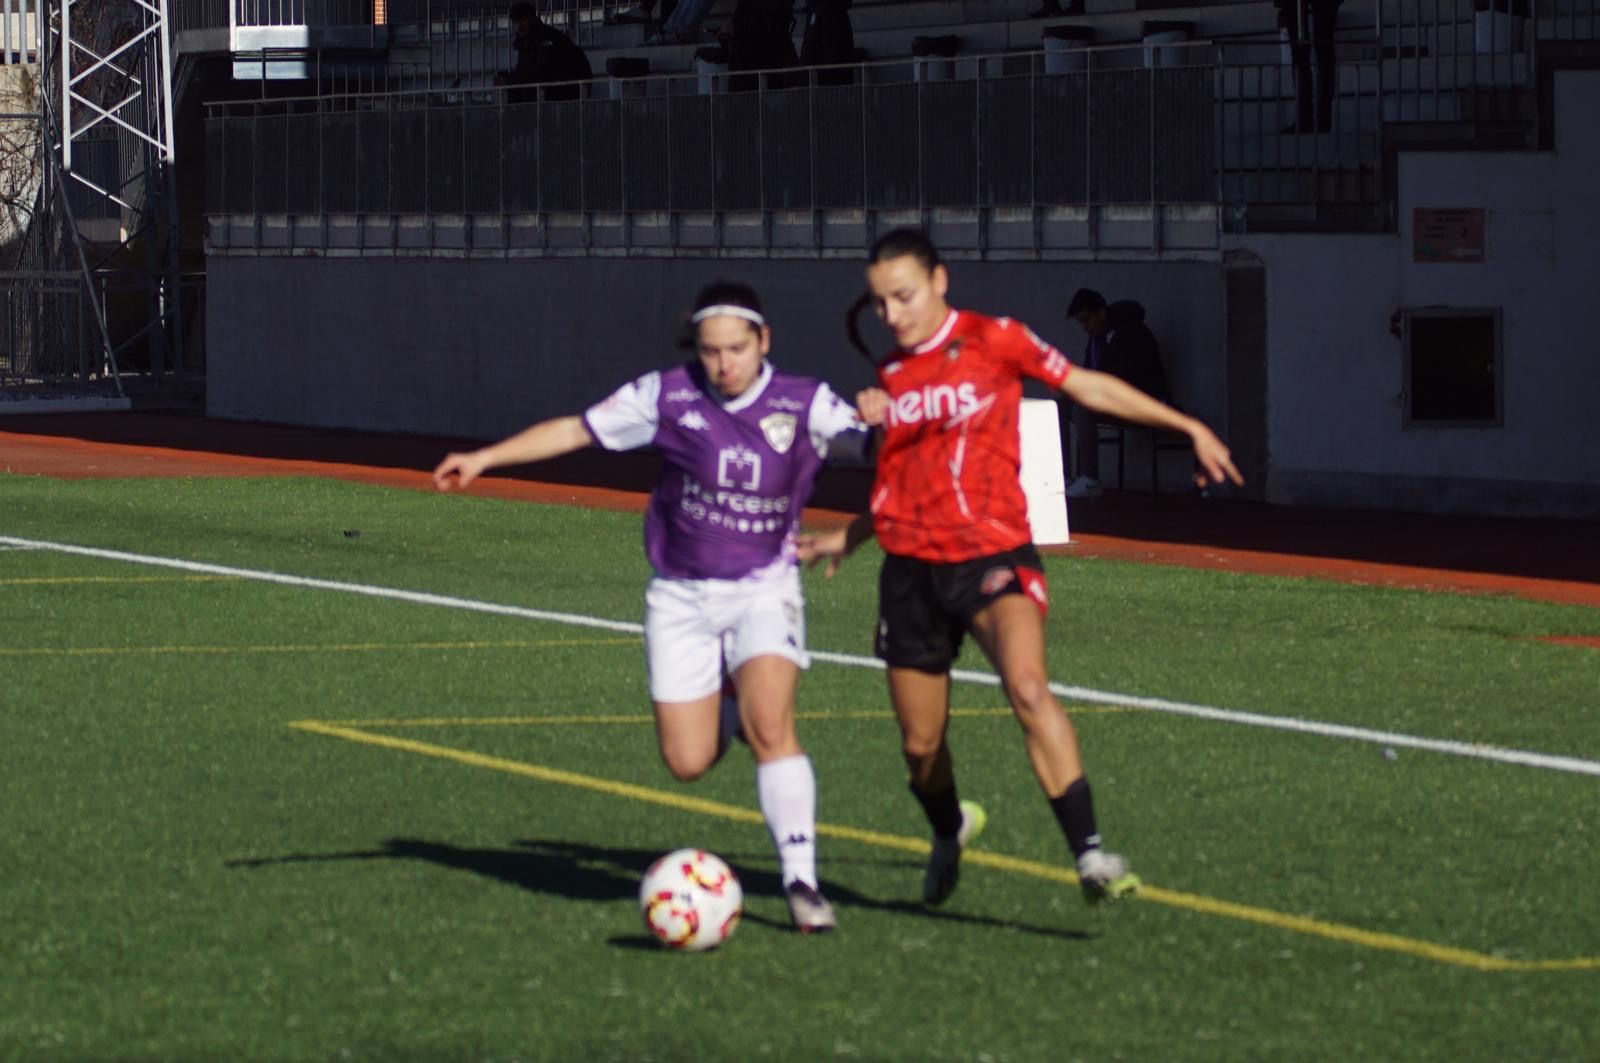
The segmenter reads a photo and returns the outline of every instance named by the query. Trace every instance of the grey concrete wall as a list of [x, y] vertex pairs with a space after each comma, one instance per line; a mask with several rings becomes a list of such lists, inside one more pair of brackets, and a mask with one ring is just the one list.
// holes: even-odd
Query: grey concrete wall
[[[684, 314], [700, 286], [719, 277], [747, 281], [761, 294], [774, 330], [774, 360], [788, 370], [822, 376], [847, 396], [872, 380], [871, 368], [846, 345], [842, 315], [864, 284], [861, 264], [852, 261], [555, 258], [502, 260], [214, 256], [208, 262], [208, 411], [212, 416], [331, 427], [494, 439], [545, 417], [580, 411], [629, 378], [687, 357], [675, 344]], [[1077, 359], [1084, 336], [1065, 316], [1066, 301], [1078, 286], [1095, 286], [1109, 298], [1136, 298], [1145, 304], [1185, 408], [1218, 424], [1225, 409], [1221, 266], [1210, 263], [1003, 263], [953, 262], [951, 301], [958, 306], [1018, 318]], [[886, 350], [889, 338], [871, 321], [866, 331]], [[1130, 454], [1130, 478], [1146, 465]]]

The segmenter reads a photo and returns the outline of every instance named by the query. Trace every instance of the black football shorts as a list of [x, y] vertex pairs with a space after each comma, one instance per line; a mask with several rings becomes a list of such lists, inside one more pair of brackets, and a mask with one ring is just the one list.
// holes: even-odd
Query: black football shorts
[[1044, 611], [1048, 606], [1047, 588], [1038, 552], [1031, 543], [997, 554], [954, 563], [933, 562], [887, 554], [880, 573], [880, 605], [874, 652], [890, 666], [910, 668], [933, 674], [947, 673], [958, 654], [973, 615], [998, 598], [1011, 593], [1027, 594]]

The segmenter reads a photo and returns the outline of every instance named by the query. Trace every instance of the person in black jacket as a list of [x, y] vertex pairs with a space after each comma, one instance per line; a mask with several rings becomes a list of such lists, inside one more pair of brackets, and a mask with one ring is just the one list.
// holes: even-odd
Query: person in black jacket
[[[1109, 304], [1100, 292], [1083, 287], [1073, 295], [1067, 314], [1085, 331], [1087, 338], [1083, 363], [1086, 367], [1110, 373], [1159, 400], [1171, 403], [1157, 339], [1145, 323], [1145, 309], [1137, 301], [1127, 300]], [[1099, 478], [1098, 432], [1095, 413], [1080, 405], [1071, 406], [1070, 425], [1078, 440], [1076, 475], [1068, 484], [1067, 493], [1070, 498], [1096, 498], [1104, 491]], [[1063, 423], [1063, 449], [1068, 450], [1068, 434]], [[1068, 452], [1067, 469], [1074, 469]]]
[[[496, 84], [522, 86], [581, 81], [593, 76], [586, 53], [564, 33], [543, 22], [533, 4], [527, 0], [520, 0], [511, 6], [509, 14], [513, 32], [511, 45], [515, 58], [513, 69], [495, 78]], [[573, 100], [579, 97], [579, 86], [572, 84], [546, 90], [546, 100]], [[511, 102], [532, 102], [537, 99], [537, 90], [530, 87], [510, 92]]]
[[1283, 129], [1285, 133], [1329, 132], [1333, 128], [1334, 106], [1337, 88], [1337, 74], [1335, 36], [1340, 0], [1274, 0], [1280, 25], [1287, 34], [1294, 71], [1297, 109], [1296, 121]]
[[[733, 71], [773, 70], [797, 65], [798, 57], [793, 41], [793, 0], [739, 0], [729, 20], [719, 31], [718, 40], [726, 51], [729, 69]], [[755, 76], [733, 77], [729, 82], [731, 92], [757, 88]], [[780, 88], [786, 85], [781, 77], [769, 78], [769, 87]]]
[[[857, 58], [849, 10], [852, 0], [808, 0], [805, 10], [805, 25], [799, 57], [802, 66], [824, 66], [853, 63]], [[853, 70], [834, 70], [819, 72], [816, 83], [824, 85], [849, 84], [852, 80]]]

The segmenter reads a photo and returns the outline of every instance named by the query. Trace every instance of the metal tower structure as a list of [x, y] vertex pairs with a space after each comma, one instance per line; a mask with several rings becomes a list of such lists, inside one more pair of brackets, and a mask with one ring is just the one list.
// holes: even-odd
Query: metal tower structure
[[[51, 35], [55, 65], [53, 87], [60, 102], [54, 141], [59, 147], [63, 192], [80, 189], [80, 198], [108, 220], [117, 220], [115, 240], [80, 223], [73, 226], [83, 266], [101, 280], [99, 314], [104, 325], [107, 294], [145, 303], [144, 325], [122, 331], [114, 347], [108, 331], [106, 341], [112, 362], [138, 342], [147, 342], [149, 371], [158, 376], [182, 362], [176, 202], [172, 40], [167, 0], [53, 0]], [[74, 196], [62, 195], [63, 209], [70, 212]]]
[[[156, 378], [182, 365], [176, 205], [171, 40], [167, 0], [50, 0], [42, 9], [38, 49], [39, 184], [33, 213], [10, 275], [11, 303], [25, 306], [26, 336], [35, 351], [28, 372], [13, 372], [14, 380], [90, 393], [123, 395], [122, 369], [137, 360]], [[30, 289], [21, 301], [14, 296], [19, 283]], [[141, 344], [148, 357], [130, 357]]]

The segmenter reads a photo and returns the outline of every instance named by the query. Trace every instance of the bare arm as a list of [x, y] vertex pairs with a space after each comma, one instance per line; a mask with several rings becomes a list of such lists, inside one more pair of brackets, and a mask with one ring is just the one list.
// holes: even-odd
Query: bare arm
[[855, 517], [848, 526], [826, 532], [801, 535], [796, 540], [798, 559], [808, 566], [814, 566], [826, 558], [827, 564], [824, 572], [825, 578], [832, 578], [838, 570], [842, 561], [860, 545], [874, 534], [872, 513], [864, 511]]
[[1207, 482], [1244, 484], [1243, 478], [1232, 461], [1230, 451], [1205, 424], [1165, 404], [1108, 373], [1077, 367], [1068, 374], [1060, 389], [1071, 400], [1095, 411], [1130, 422], [1182, 433], [1191, 438], [1199, 467], [1195, 481], [1202, 486]]
[[441, 490], [464, 489], [481, 474], [493, 468], [536, 462], [574, 452], [592, 444], [594, 440], [581, 416], [572, 415], [543, 421], [499, 442], [472, 452], [448, 454], [434, 470], [433, 476], [436, 487]]

